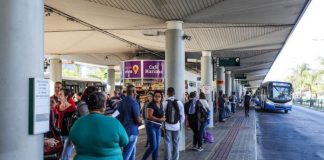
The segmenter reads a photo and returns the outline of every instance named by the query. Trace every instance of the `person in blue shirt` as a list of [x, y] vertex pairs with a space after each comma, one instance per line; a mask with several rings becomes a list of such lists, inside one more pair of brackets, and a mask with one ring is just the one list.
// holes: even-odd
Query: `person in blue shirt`
[[120, 113], [118, 117], [119, 120], [124, 127], [127, 133], [129, 139], [129, 143], [124, 147], [123, 152], [123, 159], [126, 160], [135, 160], [136, 149], [136, 145], [139, 131], [138, 130], [138, 125], [139, 127], [142, 123], [142, 119], [140, 117], [140, 109], [139, 105], [136, 101], [135, 99], [136, 93], [135, 86], [131, 85], [130, 85], [128, 86], [127, 87], [127, 96], [122, 100], [118, 109], [119, 113]]

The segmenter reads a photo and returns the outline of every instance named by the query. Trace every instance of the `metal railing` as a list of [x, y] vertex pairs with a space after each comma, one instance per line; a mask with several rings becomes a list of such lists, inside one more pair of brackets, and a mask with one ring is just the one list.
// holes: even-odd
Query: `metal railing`
[[293, 99], [293, 104], [307, 107], [315, 107], [319, 108], [324, 109], [324, 99], [308, 99], [296, 98], [298, 99]]

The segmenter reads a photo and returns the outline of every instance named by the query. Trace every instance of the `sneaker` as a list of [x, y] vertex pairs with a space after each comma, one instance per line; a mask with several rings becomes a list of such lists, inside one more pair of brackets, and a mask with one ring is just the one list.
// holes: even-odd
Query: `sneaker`
[[191, 150], [197, 150], [197, 146], [193, 145], [191, 148]]
[[203, 149], [202, 147], [198, 147], [196, 150], [200, 152], [204, 150]]

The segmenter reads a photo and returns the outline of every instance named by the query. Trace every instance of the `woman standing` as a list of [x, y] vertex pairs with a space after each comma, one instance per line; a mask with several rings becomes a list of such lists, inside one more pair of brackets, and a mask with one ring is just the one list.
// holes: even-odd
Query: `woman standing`
[[147, 149], [142, 159], [145, 160], [152, 154], [152, 158], [153, 160], [157, 160], [158, 158], [158, 153], [160, 142], [160, 136], [161, 132], [160, 129], [162, 125], [162, 122], [166, 121], [165, 120], [162, 104], [162, 92], [160, 91], [155, 91], [153, 97], [154, 98], [152, 102], [147, 106], [147, 128], [149, 140], [150, 147]]
[[149, 143], [149, 139], [148, 135], [149, 137], [147, 126], [147, 108], [149, 104], [153, 101], [153, 93], [149, 92], [147, 95], [147, 98], [145, 103], [142, 109], [142, 118], [143, 116], [146, 132], [147, 138], [145, 147], [147, 147]]
[[63, 138], [64, 146], [62, 154], [62, 159], [65, 160], [69, 160], [70, 155], [71, 156], [73, 149], [73, 145], [72, 145], [68, 136], [69, 136], [69, 126], [68, 126], [70, 118], [71, 118], [73, 114], [76, 110], [76, 106], [72, 98], [71, 90], [65, 88], [60, 90], [59, 103], [57, 110], [58, 108], [59, 114], [59, 122], [61, 125], [60, 130], [61, 128], [61, 135]]
[[128, 137], [126, 132], [124, 128], [118, 120], [112, 117], [103, 115], [105, 111], [106, 103], [106, 98], [104, 94], [99, 92], [95, 92], [89, 96], [86, 102], [89, 108], [90, 114], [82, 117], [77, 120], [71, 129], [70, 137], [76, 149], [77, 155], [75, 156], [75, 160], [93, 160], [97, 159], [104, 160], [123, 160], [121, 148], [128, 144]]
[[203, 107], [208, 114], [208, 118], [206, 122], [203, 123], [203, 125], [201, 125], [203, 132], [202, 131], [203, 141], [205, 141], [204, 136], [206, 131], [206, 127], [210, 122], [209, 123], [210, 119], [210, 111], [209, 107], [210, 107], [206, 99], [206, 97], [204, 93], [202, 91], [199, 95], [199, 100], [201, 103]]

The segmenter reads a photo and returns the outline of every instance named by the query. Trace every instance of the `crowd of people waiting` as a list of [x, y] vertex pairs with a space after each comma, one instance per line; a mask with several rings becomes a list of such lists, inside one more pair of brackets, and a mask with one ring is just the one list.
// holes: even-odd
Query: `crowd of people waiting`
[[[150, 157], [154, 160], [158, 159], [160, 143], [160, 138], [163, 137], [165, 146], [165, 160], [179, 160], [179, 144], [181, 125], [184, 123], [186, 127], [193, 131], [193, 145], [191, 149], [197, 151], [203, 151], [203, 142], [213, 142], [213, 138], [206, 128], [210, 119], [210, 107], [203, 92], [198, 96], [196, 92], [186, 93], [186, 99], [184, 104], [175, 98], [175, 90], [171, 87], [167, 89], [167, 95], [166, 99], [161, 91], [149, 92], [145, 103], [142, 108], [136, 97], [136, 88], [130, 84], [122, 94], [115, 91], [112, 97], [103, 92], [99, 92], [97, 88], [93, 86], [87, 87], [84, 92], [72, 95], [71, 91], [63, 88], [61, 82], [56, 82], [54, 88], [54, 94], [51, 98], [50, 127], [50, 131], [45, 134], [44, 147], [45, 159], [51, 159], [69, 160], [74, 149], [76, 150], [75, 160], [89, 160], [93, 159], [108, 160], [134, 160], [136, 153], [136, 145], [139, 133], [139, 128], [144, 122], [147, 138], [145, 147], [147, 147], [142, 159], [145, 160]], [[235, 113], [237, 99], [234, 92], [228, 97], [219, 91], [219, 95], [215, 105], [219, 112], [219, 121], [223, 123], [226, 118], [230, 117], [230, 112]]]

